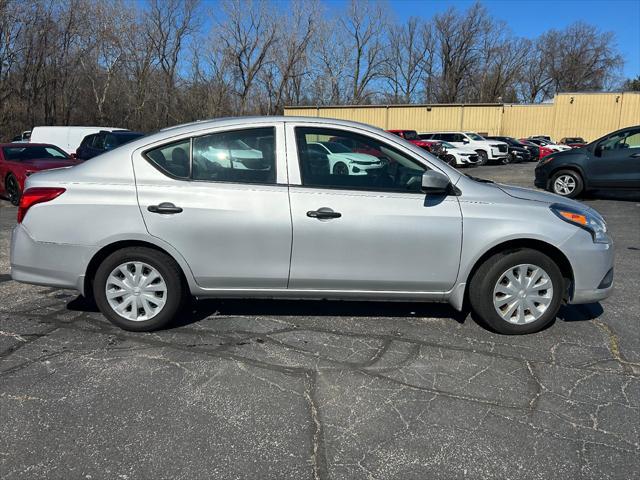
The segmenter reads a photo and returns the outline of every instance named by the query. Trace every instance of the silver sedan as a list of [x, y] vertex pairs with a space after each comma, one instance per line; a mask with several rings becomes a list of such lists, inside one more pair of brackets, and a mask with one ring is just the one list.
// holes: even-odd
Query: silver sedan
[[[588, 206], [553, 194], [492, 183], [462, 174], [399, 137], [368, 125], [320, 118], [258, 117], [199, 122], [170, 128], [136, 140], [79, 165], [31, 175], [27, 182], [12, 239], [11, 258], [12, 276], [16, 281], [78, 290], [83, 296], [92, 297], [107, 319], [127, 330], [145, 331], [162, 328], [177, 316], [188, 297], [247, 297], [314, 298], [423, 301], [447, 301], [458, 310], [468, 304], [488, 327], [503, 334], [534, 333], [553, 321], [561, 303], [587, 303], [606, 298], [612, 291], [614, 250], [602, 216]], [[325, 141], [340, 142], [354, 153], [379, 158], [379, 167], [361, 171], [331, 168], [331, 159], [312, 145]]]

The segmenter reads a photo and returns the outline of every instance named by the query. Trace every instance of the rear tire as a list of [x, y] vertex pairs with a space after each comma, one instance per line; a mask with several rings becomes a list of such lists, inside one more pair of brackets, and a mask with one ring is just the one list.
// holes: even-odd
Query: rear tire
[[[491, 330], [501, 334], [512, 335], [533, 333], [541, 330], [554, 320], [564, 295], [564, 280], [560, 268], [551, 258], [539, 251], [525, 248], [519, 250], [502, 252], [490, 257], [478, 268], [470, 282], [469, 289], [469, 299], [472, 309]], [[515, 309], [511, 314], [510, 311], [515, 305]], [[539, 274], [539, 279], [535, 280]]]
[[488, 162], [488, 156], [486, 152], [482, 150], [477, 150], [476, 152], [478, 153], [479, 159], [477, 163], [479, 165], [486, 165]]
[[561, 170], [553, 175], [551, 180], [550, 187], [552, 192], [565, 197], [574, 198], [581, 194], [584, 188], [584, 183], [580, 174], [572, 170]]
[[7, 194], [8, 199], [14, 206], [18, 206], [20, 202], [21, 194], [20, 188], [17, 179], [13, 174], [9, 174], [5, 180], [5, 190]]
[[116, 251], [103, 260], [96, 272], [93, 284], [93, 295], [98, 307], [105, 317], [117, 326], [125, 330], [143, 332], [156, 330], [164, 327], [176, 317], [189, 294], [183, 281], [180, 268], [171, 257], [154, 249], [143, 247], [130, 247]]

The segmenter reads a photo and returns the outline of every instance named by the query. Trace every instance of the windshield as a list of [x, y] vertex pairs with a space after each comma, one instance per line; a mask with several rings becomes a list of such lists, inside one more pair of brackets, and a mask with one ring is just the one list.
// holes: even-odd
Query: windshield
[[440, 141], [440, 144], [446, 148], [454, 149], [457, 148], [453, 145], [449, 143], [444, 141]]
[[331, 151], [331, 153], [349, 153], [353, 152], [350, 149], [339, 143], [333, 142], [321, 142], [322, 144], [323, 145]]
[[475, 133], [467, 133], [466, 135], [470, 138], [475, 141], [481, 141], [485, 140], [483, 137]]
[[404, 132], [403, 130], [404, 137], [405, 139], [410, 140], [420, 140], [420, 138], [417, 133], [416, 131], [410, 130], [405, 130]]
[[135, 132], [130, 132], [125, 133], [121, 133], [113, 134], [116, 139], [116, 141], [118, 145], [122, 145], [126, 143], [134, 140], [144, 136], [144, 134]]
[[3, 152], [4, 156], [7, 161], [21, 161], [38, 159], [39, 160], [56, 160], [67, 159], [68, 157], [66, 153], [54, 146], [39, 145], [31, 146], [22, 146], [10, 147], [3, 147]]

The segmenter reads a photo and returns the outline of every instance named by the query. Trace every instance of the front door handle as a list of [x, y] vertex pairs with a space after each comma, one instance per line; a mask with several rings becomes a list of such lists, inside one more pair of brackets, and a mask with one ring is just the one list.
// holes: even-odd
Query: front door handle
[[640, 157], [640, 151], [639, 153], [635, 153], [631, 155], [632, 158], [636, 158]]
[[341, 213], [333, 211], [331, 208], [326, 207], [322, 207], [317, 210], [313, 211], [308, 211], [306, 215], [311, 218], [322, 219], [328, 219], [339, 218], [341, 217]]
[[167, 202], [163, 202], [158, 205], [152, 205], [148, 206], [147, 210], [152, 213], [165, 214], [173, 214], [182, 213], [183, 209], [174, 205], [173, 203]]

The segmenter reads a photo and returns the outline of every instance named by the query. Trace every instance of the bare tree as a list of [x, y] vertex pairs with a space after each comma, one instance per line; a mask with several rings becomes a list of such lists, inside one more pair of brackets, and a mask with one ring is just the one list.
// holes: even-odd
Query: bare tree
[[433, 71], [434, 42], [430, 26], [423, 24], [417, 17], [411, 17], [406, 24], [392, 26], [389, 32], [389, 43], [384, 66], [384, 77], [391, 90], [391, 101], [395, 103], [400, 102], [409, 103], [417, 98], [419, 90], [425, 81], [425, 73]]
[[198, 24], [196, 17], [196, 10], [198, 6], [198, 0], [150, 0], [150, 7], [147, 17], [148, 25], [147, 34], [154, 48], [155, 58], [160, 67], [164, 81], [164, 102], [162, 106], [163, 124], [167, 125], [176, 120], [177, 116], [175, 106], [177, 71], [184, 45], [189, 36], [197, 30]]
[[435, 32], [439, 47], [438, 55], [440, 63], [441, 73], [440, 91], [437, 97], [440, 102], [449, 103], [464, 100], [464, 87], [473, 81], [471, 73], [476, 65], [481, 61], [482, 53], [481, 47], [483, 36], [489, 34], [492, 30], [491, 21], [485, 9], [480, 3], [476, 3], [462, 16], [453, 8], [442, 14], [435, 16]]
[[348, 48], [351, 53], [350, 64], [352, 74], [348, 75], [351, 80], [351, 103], [356, 104], [364, 103], [373, 92], [368, 90], [374, 80], [382, 76], [382, 71], [386, 58], [384, 35], [386, 28], [387, 13], [381, 3], [364, 0], [352, 0], [347, 12], [341, 20], [341, 24], [345, 30], [348, 41]]
[[272, 48], [275, 42], [278, 26], [270, 12], [269, 6], [263, 0], [251, 0], [247, 2], [239, 0], [227, 0], [223, 5], [223, 10], [226, 16], [218, 20], [214, 35], [216, 44], [220, 41], [223, 55], [228, 58], [234, 72], [236, 88], [236, 94], [239, 99], [238, 113], [242, 114], [246, 113], [249, 96], [258, 76], [267, 63]]

